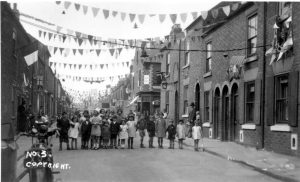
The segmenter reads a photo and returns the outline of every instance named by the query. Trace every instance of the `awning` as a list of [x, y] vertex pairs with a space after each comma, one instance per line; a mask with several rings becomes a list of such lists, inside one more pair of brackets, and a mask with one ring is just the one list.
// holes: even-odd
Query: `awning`
[[230, 66], [237, 65], [243, 65], [244, 64], [246, 59], [245, 60], [245, 56], [232, 56], [230, 60]]
[[140, 96], [137, 96], [128, 104], [131, 105], [135, 102], [136, 102], [139, 97]]

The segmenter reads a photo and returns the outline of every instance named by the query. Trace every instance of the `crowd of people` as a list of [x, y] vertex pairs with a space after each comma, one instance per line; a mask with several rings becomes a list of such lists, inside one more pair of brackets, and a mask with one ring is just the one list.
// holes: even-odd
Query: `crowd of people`
[[183, 140], [185, 140], [186, 136], [190, 137], [194, 139], [194, 147], [195, 151], [198, 151], [198, 145], [199, 141], [202, 137], [202, 132], [200, 120], [200, 117], [195, 117], [195, 121], [189, 123], [193, 123], [193, 125], [190, 129], [186, 129], [183, 119], [175, 123], [173, 120], [166, 121], [166, 113], [158, 113], [146, 117], [142, 114], [134, 113], [131, 111], [125, 118], [121, 109], [117, 110], [116, 114], [112, 111], [106, 111], [103, 109], [96, 108], [91, 114], [86, 110], [82, 113], [77, 113], [70, 117], [65, 111], [57, 120], [57, 127], [59, 130], [59, 150], [62, 150], [62, 144], [66, 143], [67, 150], [77, 150], [77, 139], [81, 136], [81, 149], [85, 150], [89, 149], [93, 150], [114, 148], [115, 149], [124, 149], [127, 140], [127, 149], [133, 149], [133, 143], [137, 132], [137, 130], [140, 136], [140, 147], [145, 149], [144, 138], [147, 132], [149, 139], [149, 148], [155, 148], [153, 142], [155, 137], [157, 137], [158, 144], [158, 148], [163, 148], [164, 137], [169, 140], [169, 149], [174, 149], [176, 136], [178, 140], [179, 149], [183, 149]]

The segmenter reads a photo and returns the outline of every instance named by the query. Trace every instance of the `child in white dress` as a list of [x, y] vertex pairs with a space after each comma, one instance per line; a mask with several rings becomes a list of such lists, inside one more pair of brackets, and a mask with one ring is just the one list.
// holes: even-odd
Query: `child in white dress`
[[75, 150], [77, 150], [77, 140], [79, 133], [79, 126], [80, 126], [79, 122], [79, 118], [75, 115], [72, 121], [70, 121], [71, 127], [70, 126], [69, 136], [71, 139], [71, 147], [72, 151], [74, 149], [73, 147], [75, 142]]
[[128, 137], [128, 131], [127, 133], [128, 127], [125, 121], [126, 120], [122, 120], [122, 124], [120, 126], [120, 130], [119, 137], [121, 141], [121, 148], [124, 149], [125, 147], [125, 141]]
[[200, 124], [199, 121], [196, 121], [195, 124], [196, 125], [192, 127], [192, 136], [194, 140], [194, 150], [197, 151], [198, 151], [198, 145], [199, 141], [202, 137], [201, 127], [198, 125]]

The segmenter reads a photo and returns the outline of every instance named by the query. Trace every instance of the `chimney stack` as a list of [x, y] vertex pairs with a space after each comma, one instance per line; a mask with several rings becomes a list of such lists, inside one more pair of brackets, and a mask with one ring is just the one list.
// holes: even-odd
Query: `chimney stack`
[[18, 9], [17, 8], [17, 3], [13, 3], [13, 11], [15, 14], [15, 15], [19, 21], [20, 14]]

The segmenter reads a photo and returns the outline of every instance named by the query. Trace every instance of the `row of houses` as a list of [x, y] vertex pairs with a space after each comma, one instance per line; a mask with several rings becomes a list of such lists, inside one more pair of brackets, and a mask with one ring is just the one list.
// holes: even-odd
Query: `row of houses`
[[[296, 51], [299, 47], [300, 25], [296, 24], [300, 19], [299, 11], [300, 3], [294, 2], [235, 2], [221, 2], [208, 11], [207, 17], [200, 16], [184, 30], [178, 25], [174, 25], [165, 42], [159, 45], [149, 44], [143, 49], [137, 50], [135, 57], [132, 61], [131, 72], [126, 88], [129, 88], [129, 100], [126, 107], [146, 114], [153, 114], [156, 110], [168, 112], [168, 119], [187, 119], [191, 103], [195, 103], [195, 109], [200, 112], [205, 137], [217, 139], [224, 141], [233, 141], [245, 145], [291, 155], [299, 156], [299, 111], [299, 62], [300, 54]], [[229, 11], [219, 11], [216, 17], [216, 10], [224, 9], [230, 7]]]
[[[17, 148], [14, 139], [20, 129], [25, 126], [21, 121], [19, 117], [18, 109], [22, 102], [26, 102], [25, 108], [29, 110], [34, 114], [38, 114], [41, 110], [52, 119], [59, 113], [64, 111], [69, 107], [70, 101], [67, 96], [67, 94], [62, 87], [60, 80], [56, 78], [55, 74], [49, 66], [49, 60], [50, 54], [47, 47], [34, 38], [25, 31], [19, 20], [19, 13], [16, 4], [12, 4], [2, 1], [1, 4], [1, 87], [1, 120], [2, 166], [6, 166], [1, 172], [3, 181], [14, 181], [15, 176], [16, 152]], [[38, 50], [38, 55], [31, 54]], [[24, 56], [33, 55], [29, 57], [25, 60]]]

